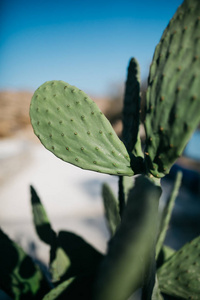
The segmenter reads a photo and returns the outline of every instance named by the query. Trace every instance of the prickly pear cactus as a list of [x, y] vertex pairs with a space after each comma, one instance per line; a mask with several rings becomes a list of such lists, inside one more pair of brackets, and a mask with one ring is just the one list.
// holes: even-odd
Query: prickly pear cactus
[[74, 278], [71, 278], [63, 282], [53, 289], [47, 294], [45, 296], [42, 300], [52, 300], [59, 299], [59, 296], [61, 296], [60, 299], [62, 299], [62, 294], [74, 280]]
[[200, 0], [185, 0], [181, 6], [180, 6], [164, 32], [159, 43], [156, 47], [148, 81], [147, 99], [145, 128], [147, 137], [146, 154], [145, 160], [147, 168], [155, 177], [161, 177], [168, 173], [170, 168], [176, 159], [180, 156], [188, 141], [192, 133], [200, 121], [200, 99], [199, 95], [200, 77]]
[[136, 178], [135, 188], [130, 191], [127, 204], [122, 217], [122, 222], [115, 235], [110, 241], [108, 249], [108, 253], [100, 266], [96, 286], [95, 295], [94, 299], [97, 300], [112, 300], [110, 299], [121, 300], [128, 299], [131, 295], [134, 292], [144, 284], [148, 279], [149, 266], [151, 265], [152, 253], [154, 257], [154, 241], [157, 228], [157, 218], [159, 198], [161, 193], [160, 187], [154, 185], [150, 180], [143, 176], [140, 176]]
[[119, 206], [118, 201], [115, 197], [110, 187], [105, 183], [104, 183], [102, 187], [102, 194], [104, 205], [104, 209], [107, 222], [108, 228], [112, 237], [115, 233], [117, 229], [121, 222], [119, 211]]
[[123, 124], [122, 139], [127, 148], [129, 152], [133, 152], [134, 155], [143, 157], [143, 153], [141, 147], [141, 142], [139, 134], [140, 116], [140, 72], [139, 65], [136, 59], [132, 58], [129, 63], [127, 80], [126, 82], [126, 86], [124, 98], [123, 117]]
[[180, 172], [178, 172], [174, 183], [174, 186], [168, 199], [167, 198], [167, 202], [163, 210], [160, 223], [160, 227], [158, 235], [157, 243], [156, 248], [156, 260], [163, 246], [169, 224], [169, 222], [171, 218], [171, 216], [175, 201], [179, 191], [182, 179], [182, 173]]
[[199, 285], [200, 279], [199, 275], [200, 273], [200, 259], [199, 255], [200, 243], [200, 237], [198, 237], [192, 241], [184, 246], [167, 260], [165, 264], [164, 264], [159, 268], [157, 273], [159, 282], [159, 285], [162, 292], [171, 296], [179, 297], [182, 299], [199, 299], [200, 291], [200, 283]]
[[111, 174], [132, 176], [133, 172], [130, 165], [130, 158], [123, 143], [119, 140], [110, 123], [92, 100], [82, 91], [62, 81], [50, 81], [45, 83], [37, 89], [33, 96], [30, 108], [30, 115], [33, 128], [35, 133], [47, 149], [63, 160], [81, 168]]

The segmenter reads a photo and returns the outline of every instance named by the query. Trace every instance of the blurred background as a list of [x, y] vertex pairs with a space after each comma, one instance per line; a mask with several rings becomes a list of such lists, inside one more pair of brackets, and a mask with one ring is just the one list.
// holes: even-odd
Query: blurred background
[[[178, 0], [132, 1], [125, 0], [105, 1], [66, 1], [36, 0], [32, 1], [20, 0], [1, 0], [0, 5], [0, 123], [0, 225], [4, 231], [30, 253], [44, 262], [48, 262], [48, 247], [38, 240], [33, 228], [31, 211], [29, 185], [33, 185], [40, 196], [55, 230], [62, 229], [75, 232], [81, 235], [101, 251], [106, 251], [106, 243], [109, 237], [104, 218], [101, 196], [101, 185], [105, 181], [111, 185], [117, 195], [117, 178], [82, 170], [63, 162], [43, 148], [33, 133], [29, 118], [29, 107], [32, 95], [35, 89], [48, 80], [62, 80], [76, 86], [89, 94], [109, 119], [119, 135], [121, 131], [121, 110], [128, 63], [131, 57], [137, 58], [141, 68], [142, 98], [144, 102], [149, 67], [155, 47], [169, 21], [182, 1]], [[174, 217], [170, 228], [174, 228], [173, 232], [169, 230], [168, 240], [174, 247], [178, 248], [188, 239], [199, 234], [200, 158], [199, 154], [200, 144], [199, 130], [197, 131], [187, 147], [183, 157], [178, 161], [168, 178], [163, 184], [167, 192], [171, 187], [176, 171], [181, 168], [184, 172], [183, 186], [175, 208]], [[141, 134], [144, 139], [144, 134], [141, 127]]]

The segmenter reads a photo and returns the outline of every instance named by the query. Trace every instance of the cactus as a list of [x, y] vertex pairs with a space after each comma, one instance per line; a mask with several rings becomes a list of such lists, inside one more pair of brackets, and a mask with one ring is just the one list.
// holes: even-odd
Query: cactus
[[36, 231], [40, 239], [45, 243], [49, 244], [50, 248], [50, 270], [53, 283], [61, 280], [65, 280], [78, 275], [82, 275], [90, 273], [94, 270], [99, 263], [102, 258], [102, 254], [95, 249], [83, 239], [77, 235], [73, 233], [65, 231], [60, 231], [58, 234], [53, 230], [46, 212], [44, 207], [41, 202], [41, 201], [32, 185], [31, 188], [31, 201], [33, 216], [34, 223]]
[[[62, 291], [58, 298], [72, 298], [83, 293], [82, 299], [109, 300], [126, 300], [137, 288], [142, 288], [142, 300], [162, 299], [160, 292], [179, 297], [197, 299], [200, 292], [198, 282], [199, 263], [198, 256], [199, 239], [177, 251], [168, 248], [163, 244], [172, 209], [180, 184], [180, 175], [178, 175], [174, 188], [166, 207], [160, 224], [158, 224], [158, 208], [160, 193], [161, 178], [167, 174], [175, 161], [182, 153], [191, 135], [200, 121], [200, 100], [199, 96], [200, 74], [200, 0], [185, 0], [179, 8], [165, 30], [155, 51], [149, 74], [144, 124], [146, 133], [145, 149], [143, 154], [139, 133], [140, 119], [140, 84], [138, 63], [134, 58], [130, 60], [124, 100], [122, 142], [117, 137], [109, 122], [95, 104], [83, 91], [62, 81], [49, 81], [40, 86], [33, 95], [30, 110], [31, 121], [34, 131], [45, 147], [62, 160], [84, 169], [119, 176], [119, 198], [117, 203], [110, 189], [104, 185], [103, 192], [105, 210], [111, 236], [108, 246], [108, 253], [104, 256], [99, 253], [77, 236], [67, 232], [60, 232], [56, 237], [53, 245], [48, 237], [48, 242], [51, 247], [51, 267], [55, 267], [53, 277], [63, 284], [49, 294], [51, 300]], [[34, 209], [36, 228], [41, 238], [45, 241], [40, 225], [44, 225], [52, 231], [50, 224], [39, 204], [35, 203]], [[141, 174], [134, 182], [132, 175]], [[74, 277], [71, 283], [64, 280]], [[158, 232], [157, 225], [161, 225]]]
[[118, 201], [113, 194], [113, 193], [110, 188], [105, 182], [102, 187], [102, 197], [103, 197], [105, 213], [109, 230], [112, 237], [115, 233], [118, 226], [120, 225], [121, 221], [121, 220], [119, 212]]
[[81, 276], [74, 278], [69, 279], [69, 280], [63, 282], [56, 287], [46, 295], [43, 299], [44, 300], [52, 300], [56, 299], [63, 300], [67, 299], [71, 300], [78, 299], [87, 300], [92, 299], [92, 290], [94, 278], [94, 274], [92, 274], [88, 276]]
[[33, 128], [35, 133], [39, 138], [45, 147], [61, 159], [77, 166], [81, 168], [116, 175], [125, 175], [130, 176], [134, 174], [130, 165], [130, 159], [126, 149], [122, 142], [119, 140], [110, 123], [102, 113], [94, 102], [83, 92], [75, 87], [68, 84], [62, 81], [51, 81], [45, 83], [37, 89], [33, 96], [30, 108], [30, 115]]
[[49, 245], [53, 245], [55, 242], [56, 238], [56, 234], [52, 228], [48, 217], [46, 212], [41, 202], [39, 197], [36, 192], [33, 186], [30, 186], [31, 196], [31, 201], [33, 217], [33, 221], [35, 226], [36, 231], [40, 239], [45, 243]]
[[186, 145], [191, 135], [200, 121], [200, 100], [199, 95], [200, 73], [200, 38], [199, 34], [200, 28], [200, 4], [198, 0], [185, 0], [181, 6], [180, 6], [164, 32], [159, 43], [156, 48], [150, 70], [147, 93], [146, 114], [145, 127], [147, 138], [145, 153], [146, 152], [145, 162], [147, 168], [152, 175], [156, 177], [162, 177], [168, 173], [175, 160], [180, 156]]
[[50, 288], [43, 274], [40, 270], [38, 266], [34, 263], [30, 256], [26, 254], [22, 248], [18, 244], [14, 242], [0, 229], [0, 246], [1, 244], [0, 253], [0, 288], [4, 290], [11, 298], [17, 300], [22, 299], [41, 299], [50, 289]]
[[157, 273], [159, 281], [159, 285], [162, 292], [171, 296], [179, 297], [182, 299], [199, 299], [200, 291], [199, 279], [200, 267], [200, 259], [199, 255], [200, 241], [200, 237], [197, 237], [192, 241], [183, 246], [182, 248], [173, 255], [159, 268]]
[[123, 124], [122, 139], [126, 147], [129, 152], [133, 152], [137, 157], [139, 156], [143, 157], [143, 153], [141, 147], [141, 142], [139, 133], [140, 117], [140, 74], [139, 65], [136, 59], [132, 58], [129, 63], [124, 99], [123, 118]]
[[[148, 269], [152, 255], [152, 250], [154, 254], [154, 240], [156, 235], [158, 206], [160, 193], [160, 188], [156, 186], [145, 177], [141, 176], [136, 179], [135, 188], [131, 190], [126, 208], [123, 215], [121, 225], [112, 239], [109, 244], [108, 254], [102, 262], [100, 269], [95, 292], [95, 300], [108, 300], [112, 299], [119, 300], [127, 299], [135, 291], [144, 284], [144, 282], [147, 278]], [[143, 188], [144, 184], [147, 188]]]
[[161, 218], [160, 230], [159, 232], [158, 239], [156, 247], [156, 260], [162, 247], [166, 234], [168, 227], [169, 222], [171, 217], [171, 215], [174, 205], [179, 189], [181, 184], [182, 174], [181, 172], [178, 172], [176, 177], [173, 189], [170, 195], [169, 199], [168, 199]]
[[55, 288], [52, 290], [47, 294], [45, 296], [43, 299], [44, 300], [50, 300], [59, 299], [64, 291], [71, 285], [75, 278], [71, 278], [69, 279], [65, 281], [64, 281]]

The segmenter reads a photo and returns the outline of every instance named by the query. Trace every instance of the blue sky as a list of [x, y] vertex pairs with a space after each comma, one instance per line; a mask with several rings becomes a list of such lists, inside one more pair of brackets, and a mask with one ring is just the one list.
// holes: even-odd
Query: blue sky
[[125, 82], [128, 61], [133, 56], [137, 58], [141, 67], [141, 75], [144, 80], [147, 76], [150, 64], [156, 44], [158, 43], [163, 31], [178, 7], [182, 2], [181, 0], [145, 1], [126, 0], [96, 1], [79, 0], [69, 1], [36, 0], [32, 1], [22, 0], [1, 0], [0, 9], [1, 26], [0, 31], [1, 36], [0, 43], [0, 89], [11, 89], [18, 90], [23, 89], [33, 91], [40, 85], [48, 80], [63, 80], [93, 95], [106, 95], [111, 84]]

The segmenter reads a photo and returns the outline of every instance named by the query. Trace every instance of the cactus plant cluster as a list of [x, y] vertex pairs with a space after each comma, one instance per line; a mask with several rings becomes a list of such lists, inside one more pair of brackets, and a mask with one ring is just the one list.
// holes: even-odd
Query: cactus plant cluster
[[84, 169], [119, 176], [119, 196], [117, 200], [107, 183], [102, 186], [102, 193], [107, 223], [111, 236], [106, 254], [101, 254], [79, 236], [69, 232], [55, 233], [37, 194], [31, 186], [32, 204], [35, 228], [41, 240], [50, 246], [50, 269], [54, 287], [43, 299], [66, 299], [127, 300], [139, 289], [142, 300], [154, 299], [161, 300], [166, 295], [183, 299], [200, 299], [200, 286], [199, 282], [200, 260], [199, 253], [200, 241], [198, 237], [177, 251], [165, 246], [164, 242], [173, 207], [181, 182], [181, 174], [177, 175], [172, 192], [161, 215], [158, 209], [162, 189], [160, 179], [166, 175], [175, 161], [182, 153], [190, 137], [200, 121], [200, 100], [199, 96], [200, 76], [200, 0], [185, 0], [178, 9], [165, 30], [155, 51], [149, 74], [144, 124], [146, 135], [145, 147], [142, 147], [139, 130], [140, 126], [140, 89], [139, 66], [135, 58], [130, 60], [124, 98], [122, 139], [117, 137], [109, 122], [96, 105], [83, 91], [62, 81], [49, 81], [40, 86], [34, 93], [30, 108], [30, 117], [34, 131], [44, 146], [62, 160]]

